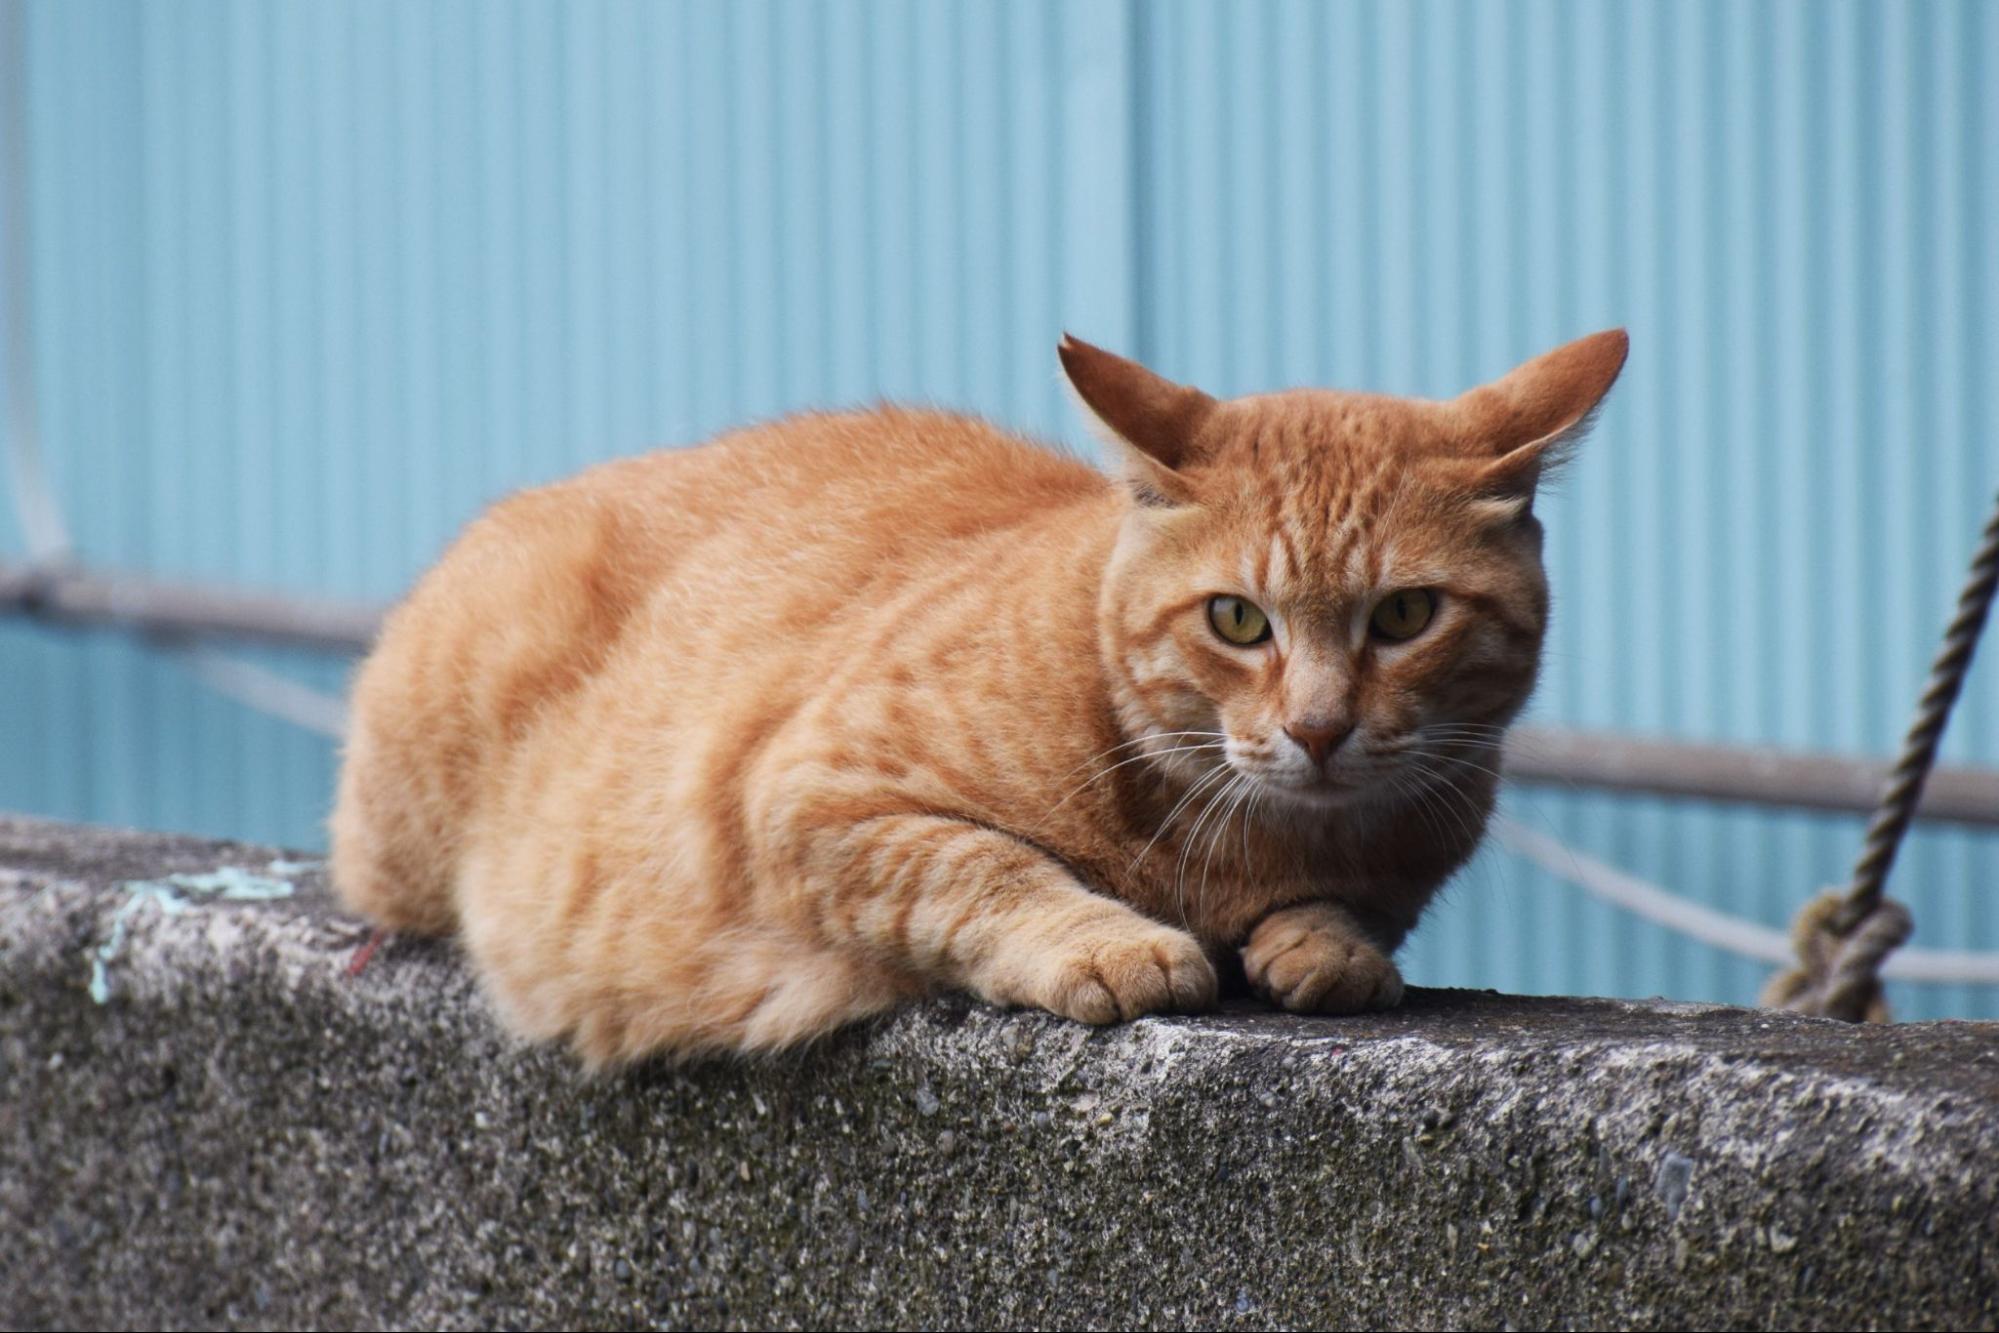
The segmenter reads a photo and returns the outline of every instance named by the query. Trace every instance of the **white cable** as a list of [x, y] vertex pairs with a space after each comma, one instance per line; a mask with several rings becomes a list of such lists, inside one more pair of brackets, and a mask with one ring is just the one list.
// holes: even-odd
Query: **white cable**
[[173, 650], [171, 654], [206, 686], [249, 707], [336, 740], [345, 735], [346, 708], [343, 700], [292, 680], [285, 675], [212, 648], [194, 647]]
[[[1707, 908], [1651, 884], [1509, 819], [1495, 820], [1493, 832], [1500, 844], [1556, 877], [1612, 905], [1685, 936], [1738, 955], [1771, 964], [1792, 964], [1796, 957], [1789, 937], [1783, 932]], [[1882, 971], [1888, 979], [1933, 983], [1999, 984], [1999, 953], [1906, 948], [1890, 956]]]
[[32, 567], [51, 568], [67, 563], [73, 548], [59, 505], [55, 501], [41, 453], [30, 328], [31, 250], [28, 238], [29, 200], [26, 97], [25, 5], [0, 4], [0, 238], [5, 238], [0, 256], [0, 383], [7, 406], [5, 428], [12, 497]]

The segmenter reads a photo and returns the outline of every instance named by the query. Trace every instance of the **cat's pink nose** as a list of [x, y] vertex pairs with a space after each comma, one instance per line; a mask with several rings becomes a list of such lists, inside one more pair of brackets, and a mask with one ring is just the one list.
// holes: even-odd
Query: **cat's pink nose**
[[1352, 732], [1355, 723], [1345, 720], [1306, 719], [1284, 726], [1285, 733], [1306, 751], [1315, 766], [1322, 766], [1327, 758]]

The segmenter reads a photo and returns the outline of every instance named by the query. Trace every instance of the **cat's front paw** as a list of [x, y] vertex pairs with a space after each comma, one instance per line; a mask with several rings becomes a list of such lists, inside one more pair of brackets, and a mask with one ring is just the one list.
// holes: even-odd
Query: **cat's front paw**
[[1039, 1006], [1071, 1019], [1092, 1024], [1105, 1024], [1160, 1011], [1189, 1011], [1211, 1008], [1217, 995], [1217, 977], [1212, 965], [1192, 935], [1166, 928], [1150, 929], [1069, 943], [1044, 978], [1045, 992], [1036, 998]]
[[1276, 913], [1253, 932], [1242, 953], [1247, 978], [1258, 992], [1277, 1005], [1296, 1013], [1349, 1014], [1394, 1007], [1403, 997], [1403, 981], [1394, 963], [1336, 913], [1301, 910]]

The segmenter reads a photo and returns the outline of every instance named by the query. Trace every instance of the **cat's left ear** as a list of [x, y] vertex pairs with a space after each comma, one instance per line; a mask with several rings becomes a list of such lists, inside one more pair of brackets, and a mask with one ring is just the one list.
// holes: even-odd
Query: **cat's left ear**
[[1531, 501], [1537, 483], [1545, 473], [1561, 464], [1587, 431], [1595, 413], [1621, 371], [1629, 351], [1626, 331], [1618, 328], [1582, 338], [1526, 362], [1498, 380], [1464, 394], [1457, 400], [1473, 449], [1487, 461], [1478, 467], [1476, 485], [1489, 493]]

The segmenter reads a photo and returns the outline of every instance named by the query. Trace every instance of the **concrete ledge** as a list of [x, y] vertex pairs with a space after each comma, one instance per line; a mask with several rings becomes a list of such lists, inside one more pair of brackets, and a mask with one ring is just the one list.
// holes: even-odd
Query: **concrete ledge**
[[450, 947], [395, 941], [350, 977], [360, 928], [332, 911], [316, 870], [262, 849], [0, 819], [0, 1325], [15, 1326], [1514, 1326], [1993, 1326], [1999, 1311], [1999, 1024], [1918, 1024], [1880, 1031], [1727, 1008], [1415, 991], [1406, 1010], [1376, 1019], [1306, 1021], [1243, 1009], [1093, 1032], [1047, 1018], [942, 1001], [781, 1061], [584, 1078], [558, 1053], [517, 1047], [497, 1032]]

